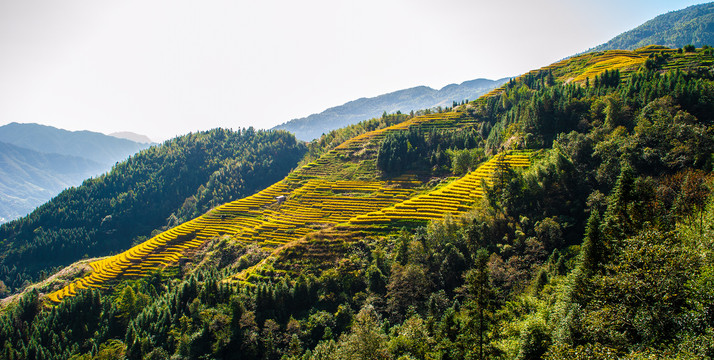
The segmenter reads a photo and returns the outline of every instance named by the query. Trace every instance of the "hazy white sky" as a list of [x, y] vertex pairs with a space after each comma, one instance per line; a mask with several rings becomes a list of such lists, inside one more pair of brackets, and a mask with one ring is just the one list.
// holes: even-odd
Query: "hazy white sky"
[[424, 84], [436, 88], [473, 79], [514, 76], [593, 47], [662, 13], [705, 2], [688, 0], [444, 0], [436, 1], [414, 0], [305, 0], [301, 1], [157, 0], [0, 0], [0, 125], [12, 122], [35, 122], [72, 130], [84, 129], [102, 132], [131, 131], [144, 134], [158, 141], [192, 131], [220, 127], [247, 127], [266, 128], [362, 97], [368, 97]]

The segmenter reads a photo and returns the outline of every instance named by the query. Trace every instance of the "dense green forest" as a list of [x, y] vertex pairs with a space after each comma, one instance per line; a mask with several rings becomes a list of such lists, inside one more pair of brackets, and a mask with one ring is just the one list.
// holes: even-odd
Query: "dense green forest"
[[191, 219], [222, 203], [251, 194], [263, 187], [266, 182], [278, 181], [294, 168], [307, 149], [290, 134], [283, 131], [256, 131], [250, 128], [236, 131], [218, 129], [181, 136], [143, 151], [116, 165], [107, 174], [85, 181], [81, 186], [66, 190], [25, 217], [0, 226], [0, 280], [4, 285], [3, 292], [11, 292], [45, 277], [56, 267], [68, 265], [84, 257], [104, 256], [123, 250], [161, 230]]
[[[383, 138], [376, 162], [384, 174], [409, 172], [464, 173], [488, 156], [504, 149], [534, 149], [536, 162], [525, 170], [500, 167], [481, 204], [465, 216], [430, 222], [426, 227], [406, 228], [390, 235], [368, 234], [347, 239], [321, 234], [275, 254], [272, 263], [244, 282], [227, 279], [267, 257], [263, 249], [222, 238], [213, 239], [192, 258], [144, 278], [122, 281], [108, 291], [86, 290], [51, 307], [42, 303], [40, 294], [30, 291], [0, 316], [2, 359], [589, 359], [714, 358], [714, 202], [711, 193], [714, 140], [714, 75], [710, 66], [685, 69], [664, 67], [670, 59], [654, 56], [636, 72], [605, 71], [581, 84], [560, 82], [551, 69], [533, 72], [507, 84], [500, 93], [456, 108], [475, 121], [468, 131], [403, 132]], [[399, 113], [353, 129], [357, 134], [406, 119]], [[175, 213], [178, 222], [197, 212], [210, 201], [195, 195], [196, 210], [190, 202]], [[310, 144], [313, 158], [335, 145], [325, 136], [321, 145]], [[417, 160], [411, 168], [403, 166], [405, 158]], [[332, 140], [347, 134], [335, 132]]]

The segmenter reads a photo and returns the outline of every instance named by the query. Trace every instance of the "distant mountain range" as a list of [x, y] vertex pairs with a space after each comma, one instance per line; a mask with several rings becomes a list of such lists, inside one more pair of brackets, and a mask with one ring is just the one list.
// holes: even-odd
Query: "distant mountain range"
[[112, 165], [118, 161], [122, 160], [148, 146], [148, 145], [95, 132], [87, 131], [70, 131], [38, 124], [29, 124], [11, 123], [0, 127], [0, 141], [42, 153], [67, 155], [85, 158], [104, 165]]
[[[303, 118], [295, 119], [274, 127], [273, 129], [283, 129], [294, 133], [299, 140], [310, 141], [329, 131], [372, 118], [380, 116], [383, 112], [392, 113], [399, 111], [406, 112], [442, 106], [450, 106], [453, 101], [460, 102], [467, 99], [473, 100], [506, 82], [509, 78], [499, 80], [477, 79], [458, 84], [452, 84], [438, 90], [425, 86], [421, 86], [397, 91], [375, 97], [358, 99]], [[617, 49], [632, 50], [649, 45], [663, 45], [668, 47], [677, 48], [690, 44], [700, 47], [704, 45], [714, 45], [714, 2], [705, 4], [691, 6], [685, 9], [661, 15], [588, 51], [601, 51]]]
[[147, 136], [131, 132], [115, 132], [108, 134], [108, 135], [113, 137], [130, 140], [138, 143], [145, 144], [150, 144], [154, 142], [148, 137]]
[[635, 28], [620, 35], [603, 44], [589, 50], [590, 51], [601, 51], [617, 49], [631, 50], [650, 45], [661, 45], [673, 48], [679, 48], [690, 44], [700, 47], [704, 45], [714, 45], [714, 2], [698, 5], [660, 15]]
[[20, 217], [28, 213], [37, 206], [45, 202], [66, 188], [79, 184], [89, 176], [98, 174], [106, 170], [106, 166], [85, 158], [56, 154], [46, 154], [0, 142], [0, 222], [2, 222]]
[[342, 105], [330, 108], [318, 114], [314, 114], [304, 118], [293, 119], [272, 129], [283, 129], [294, 133], [299, 140], [309, 141], [316, 138], [327, 132], [368, 119], [380, 116], [385, 112], [392, 113], [399, 111], [404, 112], [431, 108], [439, 106], [446, 107], [452, 105], [453, 101], [474, 100], [489, 91], [507, 82], [509, 77], [497, 80], [479, 79], [448, 85], [439, 90], [436, 90], [426, 86], [421, 86], [397, 91], [371, 98], [361, 98]]
[[27, 214], [36, 207], [46, 202], [66, 188], [79, 185], [87, 178], [99, 175], [111, 169], [112, 165], [151, 145], [88, 131], [69, 131], [43, 125], [11, 123], [0, 127], [0, 223], [12, 220]]

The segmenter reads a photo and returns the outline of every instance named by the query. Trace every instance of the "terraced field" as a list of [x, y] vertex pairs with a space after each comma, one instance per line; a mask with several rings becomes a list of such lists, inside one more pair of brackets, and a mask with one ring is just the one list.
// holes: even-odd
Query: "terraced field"
[[[357, 136], [343, 143], [314, 161], [295, 171], [281, 181], [254, 195], [222, 205], [197, 218], [160, 234], [120, 254], [91, 263], [91, 273], [70, 283], [61, 289], [46, 295], [51, 301], [58, 302], [84, 288], [105, 288], [118, 278], [144, 276], [160, 268], [176, 262], [211, 238], [226, 235], [239, 242], [259, 245], [268, 251], [300, 239], [317, 230], [336, 228], [367, 231], [405, 222], [420, 223], [443, 217], [447, 213], [460, 214], [468, 210], [483, 195], [482, 182], [489, 184], [495, 169], [501, 166], [524, 167], [530, 164], [528, 153], [512, 152], [495, 157], [474, 171], [435, 190], [423, 188], [425, 184], [416, 177], [408, 175], [384, 180], [376, 167], [376, 153], [381, 142], [387, 133], [411, 129], [427, 132], [436, 129], [455, 130], [466, 127], [478, 121], [459, 110], [415, 117], [396, 125]], [[676, 50], [649, 47], [633, 51], [613, 51], [583, 55], [562, 61], [542, 69], [549, 70], [561, 81], [583, 81], [606, 70], [620, 69], [623, 79], [636, 69], [652, 54], [670, 53]], [[701, 67], [714, 65], [714, 56], [699, 52], [675, 56], [664, 68], [694, 64]], [[285, 195], [287, 200], [278, 204], [275, 197]], [[489, 95], [498, 94], [498, 89]]]
[[[588, 77], [592, 81], [595, 76], [600, 74], [606, 70], [610, 71], [619, 70], [622, 79], [627, 79], [630, 75], [641, 67], [649, 57], [656, 54], [675, 55], [662, 66], [661, 70], [682, 69], [693, 70], [699, 68], [705, 68], [714, 65], [714, 56], [700, 51], [691, 53], [677, 54], [677, 50], [656, 46], [648, 46], [633, 51], [621, 50], [612, 50], [583, 54], [557, 62], [539, 69], [531, 71], [527, 74], [533, 75], [545, 70], [550, 70], [559, 81], [568, 82], [584, 83]], [[482, 97], [496, 96], [503, 91], [503, 87], [498, 87]]]
[[[284, 244], [297, 240], [314, 231], [328, 228], [337, 224], [357, 224], [351, 221], [363, 215], [389, 209], [416, 196], [418, 187], [424, 185], [411, 176], [380, 180], [374, 156], [383, 137], [390, 131], [399, 131], [413, 126], [424, 131], [429, 131], [434, 128], [453, 129], [467, 125], [472, 121], [458, 112], [451, 112], [417, 117], [391, 127], [364, 134], [347, 141], [315, 161], [295, 171], [281, 181], [251, 196], [222, 205], [195, 219], [160, 234], [122, 253], [90, 263], [93, 272], [72, 282], [63, 288], [47, 295], [51, 301], [58, 302], [84, 288], [103, 288], [117, 278], [143, 276], [175, 262], [211, 238], [227, 235], [238, 241], [248, 244], [257, 244], [267, 250], [274, 249]], [[425, 220], [438, 216], [432, 212], [430, 217], [419, 217], [415, 220]], [[277, 203], [276, 196], [286, 196], [286, 201]]]
[[481, 198], [485, 191], [482, 186], [482, 180], [489, 186], [493, 185], [493, 175], [498, 167], [526, 167], [530, 165], [529, 153], [523, 152], [512, 152], [496, 156], [473, 171], [464, 176], [453, 181], [441, 188], [427, 193], [410, 198], [392, 206], [375, 211], [353, 217], [349, 221], [351, 225], [376, 224], [402, 220], [415, 221], [424, 221], [440, 219], [448, 213], [455, 215], [461, 214], [472, 208], [477, 199]]

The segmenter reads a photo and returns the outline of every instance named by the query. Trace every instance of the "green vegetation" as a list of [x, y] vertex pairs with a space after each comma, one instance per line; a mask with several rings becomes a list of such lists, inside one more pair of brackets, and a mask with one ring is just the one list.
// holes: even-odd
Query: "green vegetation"
[[437, 175], [440, 169], [448, 169], [451, 162], [450, 157], [447, 153], [448, 149], [458, 150], [475, 148], [483, 144], [477, 144], [481, 139], [478, 133], [473, 128], [465, 132], [441, 131], [435, 128], [425, 134], [419, 129], [411, 129], [407, 131], [389, 134], [383, 141], [379, 149], [377, 160], [377, 168], [387, 174], [400, 174], [406, 171], [425, 171], [430, 172], [434, 169]]
[[661, 15], [632, 30], [628, 31], [593, 49], [590, 51], [599, 51], [620, 49], [625, 50], [632, 50], [654, 44], [674, 48], [680, 48], [691, 44], [699, 47], [714, 44], [714, 4], [708, 3], [706, 4], [696, 5], [680, 10]]
[[[252, 196], [222, 205], [115, 257], [122, 268], [105, 280], [105, 289], [81, 289], [84, 273], [70, 283], [64, 296], [29, 291], [0, 315], [3, 359], [160, 359], [164, 358], [279, 359], [493, 359], [710, 358], [714, 356], [714, 243], [714, 199], [711, 195], [714, 142], [714, 80], [711, 55], [701, 48], [689, 53], [651, 47], [633, 52], [604, 52], [566, 60], [516, 79], [488, 96], [450, 111], [412, 116], [397, 114], [393, 125], [379, 122], [339, 145], [314, 145], [311, 159], [282, 180]], [[151, 254], [167, 259], [162, 266], [142, 269]], [[423, 160], [409, 168], [389, 159], [405, 156]], [[192, 256], [163, 250], [186, 245]], [[449, 161], [431, 164], [431, 155], [446, 154]], [[91, 275], [106, 269], [93, 262]], [[379, 214], [379, 220], [363, 221], [367, 214]], [[281, 204], [272, 199], [280, 193], [288, 196]]]
[[239, 131], [217, 130], [191, 134], [170, 140], [160, 146], [150, 148], [113, 167], [112, 171], [97, 178], [86, 180], [80, 187], [68, 189], [24, 218], [0, 226], [0, 279], [11, 292], [44, 277], [55, 267], [65, 266], [84, 257], [104, 256], [130, 247], [133, 242], [141, 242], [157, 232], [192, 219], [213, 207], [238, 197], [249, 195], [261, 188], [265, 181], [277, 181], [290, 171], [305, 152], [305, 146], [297, 143], [293, 136], [285, 132], [254, 131], [253, 128]]

